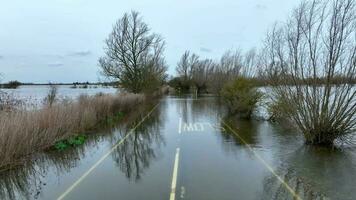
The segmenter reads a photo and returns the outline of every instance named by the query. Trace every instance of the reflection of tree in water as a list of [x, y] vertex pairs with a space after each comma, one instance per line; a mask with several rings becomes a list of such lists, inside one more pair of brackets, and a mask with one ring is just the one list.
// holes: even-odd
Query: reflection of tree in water
[[[283, 171], [280, 170], [278, 174], [283, 180], [295, 193], [300, 199], [311, 200], [317, 200], [328, 199], [321, 193], [315, 190], [309, 182], [305, 179], [301, 177], [298, 177], [296, 172], [292, 169], [288, 169]], [[263, 197], [262, 199], [271, 200], [269, 199], [286, 200], [290, 199], [292, 200], [297, 199], [286, 187], [286, 185], [284, 184], [273, 175], [272, 175], [264, 180]]]
[[29, 168], [24, 168], [20, 169], [12, 170], [0, 176], [0, 195], [1, 199], [18, 199], [20, 198], [29, 199], [33, 192], [29, 191], [29, 190], [28, 186], [32, 184], [32, 185], [37, 188], [41, 186], [37, 184], [39, 183], [38, 182], [35, 177], [39, 177], [39, 173], [33, 168], [31, 167], [27, 167]]
[[225, 110], [224, 109], [223, 103], [222, 103], [220, 98], [212, 97], [214, 98], [208, 97], [203, 97], [202, 99], [198, 100], [192, 101], [192, 115], [196, 118], [207, 115], [209, 115], [209, 117], [213, 117], [214, 116], [218, 118], [223, 114]]
[[[223, 131], [221, 131], [221, 135], [225, 142], [231, 142], [233, 141], [235, 145], [242, 146], [246, 145], [247, 144], [253, 147], [253, 146], [258, 144], [259, 143], [258, 139], [258, 135], [259, 127], [261, 122], [260, 121], [250, 120], [241, 119], [234, 116], [226, 115], [222, 120], [224, 121], [220, 124], [223, 129]], [[242, 139], [243, 137], [244, 142], [241, 141], [239, 137], [237, 137], [235, 133], [237, 133]]]
[[[350, 151], [346, 150], [331, 149], [320, 147], [315, 147], [303, 145], [296, 151], [287, 157], [277, 169], [277, 174], [303, 199], [327, 199], [326, 197], [333, 199], [355, 199], [354, 188], [356, 177], [356, 167], [354, 163], [355, 157]], [[272, 175], [264, 180], [264, 199], [293, 199], [291, 194], [286, 188], [276, 177]]]
[[186, 99], [180, 99], [176, 100], [177, 109], [177, 113], [182, 113], [182, 118], [183, 122], [187, 122], [189, 119], [188, 113], [190, 113], [189, 111], [189, 107], [190, 109], [191, 105], [189, 105], [192, 100]]
[[219, 98], [211, 97], [201, 97], [197, 99], [190, 99], [188, 98], [184, 99], [180, 99], [176, 101], [177, 107], [177, 111], [178, 113], [182, 113], [182, 119], [184, 123], [188, 123], [189, 122], [193, 123], [199, 121], [199, 119], [206, 116], [219, 118], [222, 116], [220, 115], [224, 113], [224, 107], [221, 103], [220, 99]]
[[[161, 119], [159, 116], [160, 112], [156, 110], [144, 121], [134, 131], [122, 144], [118, 146], [112, 154], [114, 160], [117, 164], [122, 172], [124, 173], [129, 180], [139, 181], [145, 169], [149, 167], [152, 160], [157, 158], [157, 151], [162, 143], [164, 143], [164, 139], [160, 131], [161, 123]], [[127, 126], [124, 130], [120, 130], [120, 134], [122, 137], [126, 135], [134, 125], [138, 123], [141, 120], [136, 120], [131, 126]]]
[[[0, 175], [0, 199], [37, 199], [41, 193], [42, 187], [46, 184], [43, 179], [48, 172], [48, 166], [53, 166], [55, 170], [54, 171], [59, 174], [69, 170], [74, 167], [77, 166], [79, 158], [85, 151], [85, 147], [81, 148], [69, 149], [66, 153], [50, 152], [43, 154], [37, 155], [35, 159], [31, 162], [29, 162], [25, 165], [12, 170], [7, 171]], [[89, 143], [86, 145], [90, 145]]]

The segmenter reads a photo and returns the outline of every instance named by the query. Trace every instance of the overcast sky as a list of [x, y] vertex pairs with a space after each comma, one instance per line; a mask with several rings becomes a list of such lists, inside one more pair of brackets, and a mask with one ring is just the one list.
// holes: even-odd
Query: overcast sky
[[240, 48], [244, 50], [255, 47], [259, 47], [266, 32], [275, 21], [283, 21], [293, 8], [298, 4], [298, 0], [144, 0], [18, 0], [2, 1], [0, 8], [0, 71], [3, 81], [16, 80], [23, 82], [62, 82], [85, 81], [98, 81], [99, 77], [98, 59], [103, 53], [103, 42], [111, 30], [112, 24], [126, 12], [133, 10], [139, 11], [153, 31], [162, 35], [165, 39], [167, 44], [165, 53], [169, 68], [169, 74], [175, 74], [175, 65], [185, 50], [190, 50], [204, 57], [217, 58], [226, 50], [234, 48]]

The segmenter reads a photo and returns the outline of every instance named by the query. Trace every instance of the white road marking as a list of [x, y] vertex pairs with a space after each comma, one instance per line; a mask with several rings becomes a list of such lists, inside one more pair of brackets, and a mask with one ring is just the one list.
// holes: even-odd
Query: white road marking
[[156, 108], [159, 104], [158, 102], [157, 106], [156, 104], [153, 109], [137, 124], [130, 130], [131, 131], [117, 143], [105, 154], [91, 167], [76, 181], [61, 195], [57, 198], [57, 200], [61, 200], [63, 199], [77, 186], [98, 166], [117, 148], [120, 145], [133, 133], [135, 129], [141, 125], [150, 115]]
[[234, 133], [249, 149], [255, 156], [270, 172], [280, 181], [282, 185], [284, 185], [287, 190], [292, 194], [294, 198], [298, 200], [302, 200], [302, 199], [288, 184], [288, 183], [285, 182], [274, 170], [258, 153], [254, 151], [252, 147], [234, 130], [226, 123], [221, 118], [222, 123]]
[[182, 124], [182, 119], [180, 116], [179, 121], [178, 133], [181, 134]]
[[183, 199], [184, 199], [185, 193], [185, 188], [183, 185], [181, 188], [181, 193], [180, 198]]
[[176, 187], [177, 181], [178, 168], [179, 162], [179, 156], [180, 148], [177, 148], [176, 151], [174, 166], [173, 171], [172, 182], [171, 187], [170, 200], [175, 200]]

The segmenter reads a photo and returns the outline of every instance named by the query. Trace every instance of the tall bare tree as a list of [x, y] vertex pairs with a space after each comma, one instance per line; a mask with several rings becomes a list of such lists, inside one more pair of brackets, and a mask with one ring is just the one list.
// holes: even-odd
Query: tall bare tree
[[[346, 142], [350, 133], [354, 133], [356, 129], [356, 90], [350, 82], [356, 78], [356, 17], [355, 0], [340, 0], [326, 1], [314, 0], [309, 2], [303, 2], [293, 13], [286, 24], [275, 26], [266, 39], [265, 58], [268, 74], [273, 84], [274, 97], [280, 102], [281, 108], [291, 120], [295, 122], [304, 135], [307, 143], [316, 144], [332, 145], [336, 138]], [[342, 77], [343, 81], [335, 86], [333, 81], [337, 77]]]
[[178, 75], [184, 79], [184, 81], [188, 81], [191, 80], [192, 76], [193, 69], [198, 65], [199, 60], [199, 56], [193, 53], [191, 55], [190, 51], [185, 51], [177, 65], [176, 70]]
[[214, 93], [219, 94], [226, 83], [237, 77], [241, 75], [244, 68], [243, 63], [243, 56], [244, 58], [242, 51], [238, 50], [232, 51], [233, 50], [229, 50], [224, 53], [220, 59], [220, 62], [216, 63], [215, 64], [212, 68], [210, 73], [209, 76], [208, 86], [210, 91]]
[[165, 72], [167, 68], [163, 55], [164, 45], [165, 45], [163, 39], [158, 35], [150, 32], [148, 25], [143, 20], [138, 12], [133, 11], [130, 13], [125, 13], [123, 17], [116, 22], [111, 33], [105, 42], [105, 56], [98, 60], [104, 75], [118, 80], [120, 87], [121, 87], [131, 92], [137, 93], [157, 88], [159, 84], [163, 81], [166, 76]]

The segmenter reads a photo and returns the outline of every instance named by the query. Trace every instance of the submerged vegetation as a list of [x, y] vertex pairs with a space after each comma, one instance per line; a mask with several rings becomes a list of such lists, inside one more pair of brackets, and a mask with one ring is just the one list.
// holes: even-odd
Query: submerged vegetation
[[22, 101], [17, 99], [12, 95], [0, 90], [0, 112], [8, 112], [16, 109], [22, 106], [23, 104], [23, 102]]
[[97, 128], [100, 123], [116, 116], [120, 112], [129, 113], [138, 105], [144, 103], [146, 99], [144, 95], [138, 94], [131, 94], [123, 93], [118, 95], [108, 95], [82, 96], [76, 101], [71, 101], [57, 102], [50, 106], [46, 106], [38, 110], [34, 110], [30, 111], [21, 109], [8, 112], [1, 112], [0, 119], [0, 169], [7, 169], [25, 162], [28, 156], [38, 151], [49, 148], [57, 143], [57, 141], [62, 141], [80, 133], [85, 133]]
[[241, 77], [240, 77], [226, 84], [222, 90], [221, 95], [228, 106], [229, 110], [232, 114], [236, 114], [244, 118], [251, 118], [251, 116], [256, 107], [258, 102], [262, 99], [262, 93], [258, 91], [254, 84], [251, 80]]
[[[286, 24], [276, 25], [270, 32], [267, 37], [262, 57], [265, 65], [265, 74], [271, 85], [271, 98], [279, 107], [279, 111], [296, 125], [303, 134], [307, 144], [326, 145], [333, 145], [334, 141], [350, 142], [349, 138], [355, 134], [356, 126], [356, 91], [354, 85], [350, 83], [356, 78], [356, 4], [354, 0], [336, 0], [334, 1], [315, 1], [303, 2], [292, 14]], [[340, 79], [341, 76], [344, 81], [335, 84], [335, 80]]]
[[69, 138], [65, 139], [55, 142], [54, 147], [57, 150], [61, 151], [66, 149], [72, 146], [78, 146], [84, 144], [84, 143], [86, 139], [86, 135], [80, 134], [75, 136], [70, 136]]
[[[36, 154], [35, 159], [30, 160], [26, 165], [9, 170], [4, 173], [0, 173], [0, 195], [1, 199], [36, 199], [45, 196], [44, 185], [51, 185], [44, 179], [51, 176], [51, 172], [57, 174], [68, 173], [70, 169], [74, 169], [78, 167], [89, 158], [88, 151], [93, 148], [97, 149], [103, 148], [107, 145], [115, 145], [119, 139], [125, 137], [128, 132], [140, 122], [145, 114], [151, 110], [155, 101], [151, 101], [136, 107], [134, 112], [118, 114], [122, 116], [120, 125], [116, 124], [113, 126], [105, 127], [92, 133], [84, 132], [80, 134], [71, 136], [75, 141], [65, 139], [60, 141], [64, 142], [66, 147], [62, 150], [57, 150], [52, 146], [50, 150], [43, 152], [45, 153]], [[112, 153], [112, 157], [117, 165], [125, 175], [127, 179], [138, 180], [143, 176], [145, 171], [150, 165], [153, 159], [159, 156], [155, 144], [157, 143], [164, 144], [164, 139], [160, 131], [161, 117], [162, 113], [156, 111], [150, 114], [150, 117], [141, 124], [140, 128], [135, 129], [131, 137], [129, 137]], [[100, 155], [100, 151], [94, 151], [94, 155]], [[49, 164], [55, 168], [48, 167]], [[85, 137], [82, 139], [77, 137]]]

